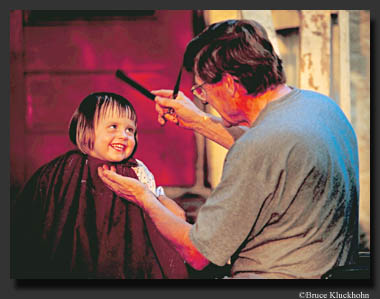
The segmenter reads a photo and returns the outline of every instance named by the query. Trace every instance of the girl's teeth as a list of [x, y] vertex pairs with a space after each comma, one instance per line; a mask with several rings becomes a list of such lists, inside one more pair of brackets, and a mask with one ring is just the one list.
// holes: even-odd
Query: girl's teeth
[[123, 150], [124, 148], [124, 146], [116, 145], [112, 145], [112, 147], [118, 150]]

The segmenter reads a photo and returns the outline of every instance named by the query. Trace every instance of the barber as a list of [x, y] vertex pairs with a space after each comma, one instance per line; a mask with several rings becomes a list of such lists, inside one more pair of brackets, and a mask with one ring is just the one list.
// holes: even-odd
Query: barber
[[358, 202], [359, 194], [357, 141], [353, 129], [341, 110], [332, 100], [325, 95], [287, 86], [281, 59], [276, 54], [263, 27], [255, 21], [231, 20], [211, 25], [189, 42], [184, 57], [184, 67], [193, 73], [195, 84], [191, 91], [205, 104], [211, 104], [219, 113], [221, 118], [203, 112], [181, 92], [176, 99], [172, 99], [173, 90], [162, 90], [154, 91], [159, 123], [163, 124], [167, 121], [173, 122], [182, 127], [193, 130], [229, 149], [224, 165], [221, 181], [201, 208], [195, 224], [189, 224], [169, 210], [142, 184], [134, 179], [120, 176], [105, 166], [99, 170], [99, 175], [108, 187], [126, 199], [140, 206], [152, 220], [160, 232], [190, 266], [200, 271], [210, 263], [222, 266], [231, 261], [231, 278], [319, 278], [332, 267], [356, 263], [358, 246]]

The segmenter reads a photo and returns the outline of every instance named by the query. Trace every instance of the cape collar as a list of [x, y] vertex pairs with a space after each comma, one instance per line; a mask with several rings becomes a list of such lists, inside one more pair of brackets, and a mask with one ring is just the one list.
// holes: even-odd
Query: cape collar
[[117, 167], [118, 165], [131, 168], [132, 167], [136, 167], [139, 165], [138, 164], [135, 158], [128, 158], [119, 162], [112, 162], [103, 160], [87, 155], [86, 156], [90, 166], [95, 168], [99, 167], [103, 165], [113, 166]]

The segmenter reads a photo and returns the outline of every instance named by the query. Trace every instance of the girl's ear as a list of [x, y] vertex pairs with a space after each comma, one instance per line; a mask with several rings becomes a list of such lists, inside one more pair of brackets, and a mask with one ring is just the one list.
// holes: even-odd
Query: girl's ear
[[138, 138], [137, 128], [135, 134], [135, 140], [137, 146]]
[[134, 135], [135, 141], [135, 145], [133, 150], [131, 154], [128, 158], [128, 159], [133, 157], [137, 149], [138, 145], [138, 137], [137, 128]]

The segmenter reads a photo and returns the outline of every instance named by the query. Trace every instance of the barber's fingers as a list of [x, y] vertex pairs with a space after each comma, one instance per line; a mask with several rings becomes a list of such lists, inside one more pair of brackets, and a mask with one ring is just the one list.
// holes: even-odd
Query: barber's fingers
[[166, 119], [162, 116], [158, 115], [157, 122], [158, 120], [158, 122], [161, 126], [165, 125], [166, 121]]
[[[161, 106], [159, 102], [156, 102], [155, 108], [158, 113], [158, 120], [159, 124], [164, 125], [166, 122], [168, 120], [175, 123], [178, 123], [178, 121], [175, 111], [172, 107], [165, 107], [165, 105]], [[174, 101], [172, 100], [168, 100], [172, 102]], [[171, 104], [173, 103], [169, 103], [169, 105]], [[157, 96], [156, 99], [158, 98]]]
[[155, 108], [158, 114], [158, 122], [162, 127], [166, 122], [166, 120], [164, 116], [165, 112], [165, 110], [168, 110], [163, 108], [163, 107], [156, 103]]
[[173, 94], [173, 90], [163, 89], [159, 89], [161, 90], [155, 90], [151, 91], [154, 95], [162, 97], [171, 98]]
[[167, 111], [167, 109], [156, 102], [155, 107], [155, 109], [160, 116], [164, 115]]
[[118, 181], [114, 178], [117, 176], [120, 176], [111, 168], [115, 168], [112, 165], [110, 169], [109, 166], [105, 165], [102, 166], [104, 167], [98, 167], [98, 173], [99, 177], [104, 178], [108, 181], [111, 181], [116, 183]]
[[169, 113], [167, 113], [162, 116], [167, 120], [176, 124], [180, 123], [179, 122], [177, 116], [177, 115]]
[[171, 108], [175, 110], [178, 106], [178, 102], [176, 100], [170, 99], [164, 97], [158, 96], [156, 96], [155, 99], [156, 104], [160, 105], [162, 109], [167, 108]]
[[112, 172], [116, 172], [116, 167], [113, 165], [112, 164], [110, 168], [107, 164], [103, 164], [102, 169], [107, 170], [111, 170]]
[[108, 169], [107, 170], [108, 166], [107, 167], [103, 166], [104, 167], [98, 167], [98, 174], [101, 179], [110, 189], [114, 191], [117, 190], [118, 183], [115, 181], [114, 176], [117, 175], [116, 173]]
[[98, 167], [98, 174], [101, 179], [105, 184], [105, 185], [119, 196], [129, 200], [136, 201], [133, 191], [134, 185], [138, 181], [132, 178], [123, 176], [118, 174], [112, 169], [115, 166], [111, 166], [111, 169], [106, 169], [103, 167]]
[[180, 122], [175, 114], [167, 113], [163, 113], [165, 114], [160, 115], [159, 114], [157, 119], [160, 125], [164, 125], [166, 122], [167, 121], [173, 122], [173, 123], [177, 124]]

